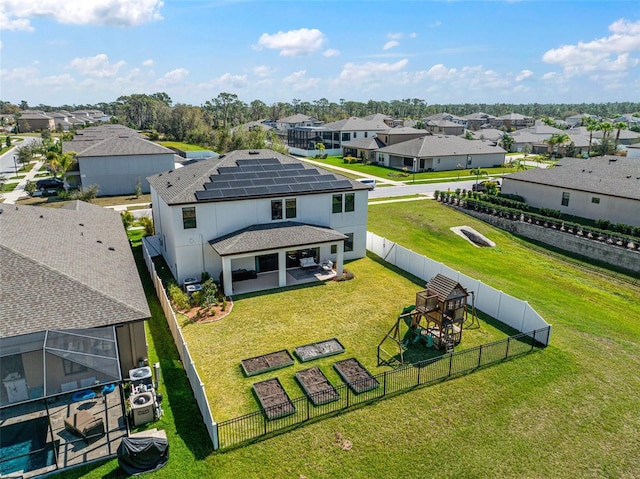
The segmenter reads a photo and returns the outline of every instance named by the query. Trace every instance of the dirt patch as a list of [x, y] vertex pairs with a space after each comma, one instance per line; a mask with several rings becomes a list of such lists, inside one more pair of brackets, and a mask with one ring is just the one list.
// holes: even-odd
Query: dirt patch
[[336, 362], [334, 367], [343, 380], [356, 394], [374, 389], [378, 387], [379, 383], [369, 372], [366, 368], [360, 364], [358, 360], [354, 358], [350, 358], [342, 361]]
[[302, 362], [310, 361], [316, 359], [333, 355], [343, 353], [345, 350], [341, 343], [335, 338], [294, 348], [294, 353], [298, 359]]
[[181, 313], [188, 317], [191, 322], [200, 323], [206, 323], [220, 320], [230, 314], [233, 307], [233, 300], [227, 299], [225, 307], [223, 311], [222, 305], [213, 306], [208, 308], [194, 307], [186, 311], [181, 311]]
[[265, 381], [258, 382], [253, 385], [253, 390], [268, 420], [272, 420], [295, 413], [295, 407], [284, 389], [277, 378], [273, 378]]
[[294, 361], [290, 353], [286, 350], [279, 351], [255, 357], [242, 360], [241, 363], [242, 368], [246, 376], [251, 376], [293, 365]]
[[318, 367], [314, 367], [300, 371], [295, 374], [296, 379], [309, 399], [315, 406], [338, 400], [340, 396], [336, 390]]

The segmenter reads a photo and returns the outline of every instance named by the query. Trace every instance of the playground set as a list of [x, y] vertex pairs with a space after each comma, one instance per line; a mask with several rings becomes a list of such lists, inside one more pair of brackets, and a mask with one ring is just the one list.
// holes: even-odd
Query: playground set
[[[404, 354], [411, 345], [417, 345], [424, 342], [427, 348], [436, 348], [449, 353], [461, 342], [463, 327], [470, 328], [474, 326], [479, 327], [475, 306], [475, 296], [473, 291], [469, 292], [459, 283], [441, 274], [437, 274], [426, 285], [426, 289], [416, 293], [415, 304], [404, 308], [393, 326], [385, 336], [378, 346], [378, 365], [395, 363], [404, 364], [405, 360]], [[392, 348], [397, 348], [398, 354], [391, 354], [383, 348], [389, 342]], [[469, 295], [472, 299], [471, 307], [467, 308]]]

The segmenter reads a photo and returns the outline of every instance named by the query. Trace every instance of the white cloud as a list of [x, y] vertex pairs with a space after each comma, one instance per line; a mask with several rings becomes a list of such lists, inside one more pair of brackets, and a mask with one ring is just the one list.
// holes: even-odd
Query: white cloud
[[107, 54], [99, 54], [93, 57], [75, 58], [70, 63], [70, 67], [76, 70], [83, 75], [100, 78], [109, 77], [116, 75], [121, 67], [125, 65], [125, 61], [120, 61], [116, 63], [110, 63]]
[[456, 77], [457, 69], [453, 68], [448, 68], [442, 64], [436, 64], [431, 67], [424, 75], [431, 80], [436, 81], [446, 81]]
[[630, 56], [631, 53], [640, 51], [640, 21], [632, 22], [625, 19], [620, 19], [609, 26], [612, 35], [587, 42], [579, 42], [574, 45], [564, 45], [558, 48], [549, 50], [543, 54], [542, 60], [547, 63], [560, 65], [568, 77], [595, 71], [625, 71], [638, 65], [639, 60]]
[[516, 82], [519, 82], [524, 80], [533, 76], [534, 73], [530, 70], [526, 69], [524, 70], [522, 70], [516, 77]]
[[388, 33], [387, 36], [390, 40], [398, 40], [402, 38], [403, 34], [401, 33]]
[[159, 11], [163, 5], [162, 0], [51, 0], [3, 0], [0, 6], [0, 28], [14, 30], [34, 30], [30, 23], [30, 18], [35, 17], [49, 18], [59, 23], [82, 25], [86, 24], [125, 27], [130, 27], [163, 19]]
[[261, 65], [253, 68], [253, 72], [256, 76], [261, 77], [265, 77], [270, 75], [274, 73], [275, 69], [270, 67], [266, 65]]
[[279, 31], [277, 34], [269, 34], [265, 33], [261, 35], [255, 48], [259, 50], [263, 48], [275, 49], [280, 50], [280, 56], [294, 56], [311, 54], [321, 49], [326, 39], [325, 35], [318, 29], [310, 29], [305, 28], [286, 32]]
[[250, 84], [246, 75], [234, 75], [230, 73], [226, 73], [218, 77], [213, 79], [205, 83], [199, 85], [200, 88], [211, 89], [218, 89], [222, 90], [239, 89], [247, 87]]
[[145, 66], [149, 67], [154, 65], [154, 60], [152, 59], [148, 59], [144, 61], [143, 60], [142, 65]]
[[5, 86], [14, 83], [21, 83], [25, 84], [29, 82], [36, 77], [37, 77], [38, 73], [37, 69], [33, 67], [22, 67], [9, 70], [6, 69], [0, 70], [0, 75]]
[[555, 79], [557, 76], [557, 72], [548, 72], [541, 77], [543, 81], [547, 81]]
[[306, 78], [306, 70], [299, 70], [286, 77], [282, 80], [284, 84], [290, 85], [293, 90], [296, 91], [306, 90], [313, 87], [317, 86], [319, 82], [319, 78]]
[[417, 33], [413, 32], [409, 34], [409, 37], [413, 39], [417, 38]]
[[334, 49], [328, 49], [323, 52], [323, 56], [328, 57], [332, 57], [340, 55], [340, 53], [338, 50]]
[[359, 63], [349, 63], [345, 64], [342, 71], [339, 76], [339, 79], [345, 81], [356, 81], [370, 79], [375, 76], [381, 75], [387, 73], [391, 73], [400, 71], [408, 65], [408, 59], [404, 59], [394, 63], [377, 63], [373, 62]]
[[400, 44], [399, 42], [395, 40], [390, 40], [392, 41], [388, 41], [383, 47], [383, 50], [387, 50], [397, 46]]
[[162, 85], [172, 85], [182, 83], [189, 74], [189, 71], [183, 68], [178, 68], [166, 73], [162, 78], [158, 80], [158, 83]]

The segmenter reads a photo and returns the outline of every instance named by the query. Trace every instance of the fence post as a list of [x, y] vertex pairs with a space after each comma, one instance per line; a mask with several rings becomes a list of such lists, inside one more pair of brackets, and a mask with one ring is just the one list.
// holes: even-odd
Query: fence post
[[383, 374], [383, 396], [386, 396], [387, 377], [387, 372], [389, 371], [385, 371]]
[[453, 353], [449, 353], [450, 355], [450, 359], [449, 370], [448, 377], [450, 377], [452, 373], [452, 369]]
[[530, 351], [533, 351], [535, 342], [536, 330], [533, 331], [533, 336], [532, 340], [531, 347]]
[[307, 422], [310, 418], [310, 405], [309, 407], [310, 402], [310, 398], [311, 397], [307, 396], [306, 406], [307, 418]]
[[261, 416], [264, 426], [264, 435], [268, 434], [267, 433], [267, 424], [266, 413], [264, 409], [262, 409], [261, 412], [262, 413]]
[[478, 363], [478, 369], [481, 365], [482, 349], [482, 343], [479, 348]]
[[346, 408], [348, 408], [350, 404], [350, 389], [348, 386], [346, 387], [347, 393]]
[[507, 343], [505, 355], [505, 359], [507, 359], [509, 355], [510, 338], [509, 336], [507, 339]]

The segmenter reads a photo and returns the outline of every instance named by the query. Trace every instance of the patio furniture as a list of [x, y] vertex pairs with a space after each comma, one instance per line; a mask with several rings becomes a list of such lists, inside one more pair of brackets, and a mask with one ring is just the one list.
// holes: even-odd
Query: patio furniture
[[309, 268], [316, 267], [319, 265], [316, 262], [314, 257], [303, 257], [305, 258], [300, 258], [300, 266], [303, 268]]
[[78, 389], [78, 386], [77, 381], [69, 381], [71, 382], [63, 383], [61, 385], [61, 392], [63, 393], [72, 391]]
[[81, 410], [72, 416], [68, 417], [64, 420], [65, 428], [69, 430], [73, 433], [81, 437], [88, 443], [92, 442], [100, 438], [105, 432], [103, 418], [98, 418], [85, 410]]
[[325, 259], [320, 263], [320, 269], [324, 272], [331, 272], [333, 269], [333, 263], [331, 260]]

